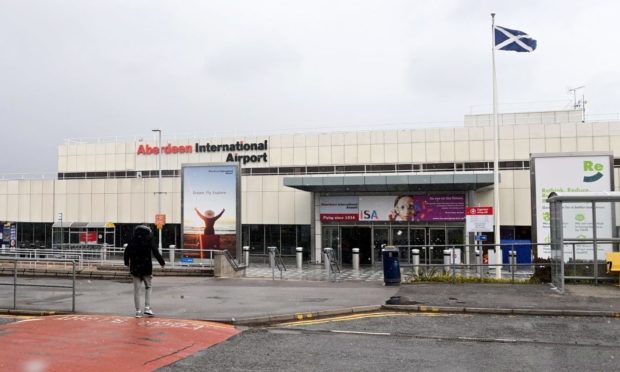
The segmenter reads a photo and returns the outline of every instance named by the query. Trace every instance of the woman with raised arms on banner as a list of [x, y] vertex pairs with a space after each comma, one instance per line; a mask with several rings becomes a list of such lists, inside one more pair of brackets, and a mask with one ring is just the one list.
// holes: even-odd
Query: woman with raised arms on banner
[[196, 207], [195, 210], [199, 217], [204, 221], [205, 225], [204, 231], [204, 235], [215, 235], [214, 226], [215, 222], [220, 218], [225, 211], [224, 208], [216, 217], [213, 210], [206, 210], [203, 215]]

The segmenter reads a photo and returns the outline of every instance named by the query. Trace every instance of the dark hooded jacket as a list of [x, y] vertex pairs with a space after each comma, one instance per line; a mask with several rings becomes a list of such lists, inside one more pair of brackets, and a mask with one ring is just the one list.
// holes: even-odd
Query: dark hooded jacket
[[130, 268], [130, 273], [135, 276], [139, 276], [152, 275], [152, 254], [163, 268], [165, 261], [153, 243], [152, 231], [148, 226], [140, 225], [134, 230], [134, 234], [124, 251], [124, 264]]

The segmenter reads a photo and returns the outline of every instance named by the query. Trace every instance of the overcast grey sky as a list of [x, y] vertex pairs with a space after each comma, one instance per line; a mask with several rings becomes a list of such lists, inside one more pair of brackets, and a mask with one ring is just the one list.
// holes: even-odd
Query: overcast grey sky
[[151, 128], [161, 128], [165, 134], [190, 133], [201, 135], [234, 131], [240, 135], [257, 131], [326, 130], [398, 126], [423, 127], [438, 125], [460, 125], [464, 114], [487, 112], [492, 108], [490, 12], [497, 12], [496, 24], [526, 32], [539, 41], [534, 53], [497, 52], [500, 110], [511, 111], [566, 108], [573, 100], [567, 89], [585, 84], [588, 114], [614, 114], [620, 112], [620, 75], [617, 19], [620, 12], [619, 1], [496, 1], [296, 0], [145, 1], [117, 0], [0, 0], [0, 119], [2, 123], [0, 172], [56, 172], [57, 145], [68, 138], [152, 136]]

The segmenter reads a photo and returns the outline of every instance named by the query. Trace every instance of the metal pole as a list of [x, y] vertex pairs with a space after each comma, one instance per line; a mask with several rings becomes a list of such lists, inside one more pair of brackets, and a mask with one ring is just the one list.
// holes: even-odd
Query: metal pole
[[593, 231], [593, 246], [594, 272], [595, 286], [598, 285], [598, 273], [597, 240], [597, 231], [596, 208], [596, 202], [592, 202], [592, 209]]
[[452, 284], [455, 284], [455, 262], [456, 254], [454, 246], [451, 250], [452, 268]]
[[63, 238], [64, 240], [63, 233], [63, 213], [61, 212], [59, 213], [60, 225], [61, 223], [60, 230], [61, 235], [60, 240], [60, 248], [62, 251], [63, 245]]
[[511, 271], [512, 279], [511, 277], [512, 283], [513, 284], [514, 284], [516, 265], [516, 253], [514, 250], [514, 245], [512, 245], [512, 246], [509, 258], [510, 259]]
[[[158, 214], [161, 214], [161, 194], [162, 196], [161, 187], [162, 176], [161, 161], [161, 155], [162, 151], [161, 142], [161, 129], [153, 129], [152, 132], [158, 132], [158, 190]], [[158, 236], [159, 238], [158, 249], [161, 255], [162, 252], [162, 232], [163, 226], [158, 226]]]
[[492, 63], [493, 97], [493, 117], [494, 139], [494, 205], [495, 209], [494, 214], [495, 226], [494, 233], [495, 239], [496, 264], [498, 265], [496, 269], [496, 278], [501, 278], [501, 267], [502, 261], [500, 233], [500, 210], [499, 187], [499, 135], [498, 122], [496, 70], [495, 63], [495, 13], [491, 13], [492, 21]]
[[76, 289], [76, 275], [75, 264], [75, 260], [72, 260], [72, 312], [75, 312], [75, 306], [76, 292], [75, 287]]
[[572, 243], [572, 250], [573, 256], [572, 254], [573, 264], [573, 276], [577, 276], [576, 267], [576, 258], [575, 260], [576, 251], [575, 244], [577, 243]]
[[16, 309], [16, 300], [17, 294], [16, 296], [17, 284], [17, 260], [15, 260], [14, 263], [14, 281], [13, 286], [14, 284], [13, 303], [13, 309]]

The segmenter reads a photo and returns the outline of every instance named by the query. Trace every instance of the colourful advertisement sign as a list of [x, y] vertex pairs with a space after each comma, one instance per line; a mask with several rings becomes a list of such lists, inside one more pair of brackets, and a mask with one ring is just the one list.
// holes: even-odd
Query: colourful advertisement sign
[[389, 196], [337, 196], [321, 197], [320, 206], [320, 218], [322, 222], [353, 221], [393, 221], [428, 222], [465, 221], [465, 196], [460, 194], [439, 194], [435, 195], [411, 195]]
[[8, 247], [15, 248], [17, 245], [17, 224], [13, 222], [5, 222], [0, 224], [0, 247], [4, 248]]
[[212, 257], [206, 250], [227, 250], [235, 257], [240, 249], [240, 242], [237, 238], [237, 234], [240, 233], [239, 168], [237, 164], [225, 164], [221, 165], [182, 165], [182, 219], [184, 256], [204, 258]]

